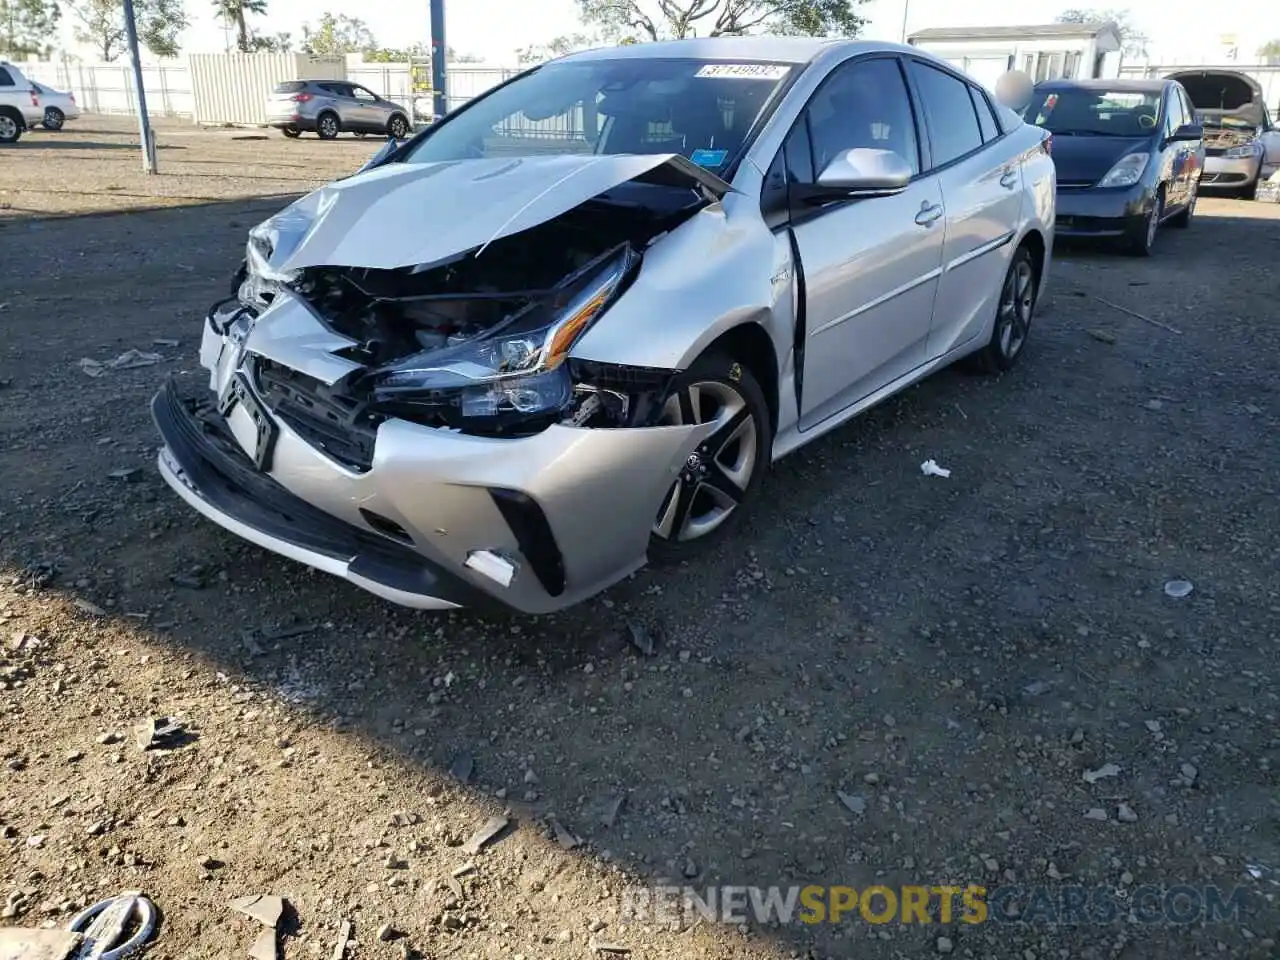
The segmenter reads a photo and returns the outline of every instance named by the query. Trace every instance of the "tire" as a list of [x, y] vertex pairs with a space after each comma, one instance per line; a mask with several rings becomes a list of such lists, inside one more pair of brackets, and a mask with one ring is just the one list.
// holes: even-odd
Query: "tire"
[[732, 530], [757, 492], [771, 461], [772, 433], [768, 402], [753, 372], [722, 351], [712, 351], [704, 354], [674, 380], [658, 423], [672, 425], [723, 420], [702, 445], [690, 455], [659, 508], [650, 537], [649, 558], [658, 563], [680, 562], [697, 555]]
[[969, 366], [978, 372], [988, 374], [1000, 374], [1011, 370], [1023, 353], [1028, 339], [1038, 297], [1039, 280], [1034, 259], [1029, 248], [1024, 245], [1016, 249], [1002, 285], [991, 339], [981, 350], [971, 356]]
[[283, 136], [290, 139], [295, 139], [299, 137], [301, 132], [297, 127], [285, 127], [280, 130]]
[[1198, 188], [1193, 186], [1191, 195], [1186, 208], [1170, 219], [1168, 222], [1170, 226], [1180, 229], [1185, 229], [1190, 226], [1193, 217], [1198, 196]]
[[397, 114], [391, 117], [388, 124], [387, 132], [389, 136], [397, 140], [404, 140], [408, 136], [409, 128], [408, 119], [401, 115]]
[[1147, 215], [1143, 220], [1132, 227], [1128, 239], [1128, 249], [1133, 256], [1146, 257], [1151, 256], [1163, 213], [1164, 205], [1164, 186], [1157, 191], [1155, 202]]
[[15, 143], [20, 139], [23, 132], [23, 123], [20, 116], [11, 110], [2, 110], [0, 114], [0, 144], [8, 144]]
[[65, 114], [60, 109], [53, 107], [46, 108], [42, 126], [46, 129], [52, 131], [58, 131], [63, 128], [65, 121]]
[[320, 139], [329, 140], [335, 139], [340, 131], [341, 127], [338, 116], [331, 112], [325, 112], [320, 114], [317, 120], [316, 128], [317, 134]]

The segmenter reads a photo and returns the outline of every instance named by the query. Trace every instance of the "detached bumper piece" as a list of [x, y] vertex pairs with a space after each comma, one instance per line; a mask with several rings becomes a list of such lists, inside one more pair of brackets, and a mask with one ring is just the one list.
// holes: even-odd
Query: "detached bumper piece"
[[294, 495], [257, 468], [239, 447], [209, 405], [181, 397], [171, 381], [154, 396], [151, 407], [153, 419], [165, 445], [159, 456], [159, 469], [170, 486], [200, 513], [231, 532], [266, 549], [343, 578], [383, 598], [402, 605], [423, 609], [496, 606], [493, 598], [406, 547], [332, 517]]

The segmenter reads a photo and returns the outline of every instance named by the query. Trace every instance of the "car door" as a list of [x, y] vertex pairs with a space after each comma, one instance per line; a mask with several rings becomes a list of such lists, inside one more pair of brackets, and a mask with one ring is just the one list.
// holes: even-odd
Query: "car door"
[[936, 65], [912, 58], [907, 65], [927, 133], [933, 173], [938, 179], [946, 210], [943, 266], [927, 352], [932, 360], [983, 333], [996, 311], [999, 295], [1014, 247], [1023, 194], [1020, 155], [1005, 136], [986, 93], [967, 80]]
[[1180, 93], [1177, 87], [1166, 87], [1164, 98], [1164, 114], [1161, 139], [1159, 145], [1163, 165], [1162, 178], [1165, 185], [1165, 216], [1182, 208], [1186, 203], [1189, 195], [1191, 159], [1193, 145], [1187, 142], [1172, 142], [1171, 138], [1180, 127], [1189, 121]]
[[366, 88], [356, 84], [351, 84], [352, 98], [354, 102], [353, 114], [360, 129], [372, 131], [380, 131], [385, 129], [389, 118], [386, 114], [381, 102], [378, 97]]
[[[791, 208], [790, 231], [802, 277], [804, 325], [800, 396], [800, 430], [806, 430], [909, 373], [923, 363], [942, 256], [942, 198], [936, 178], [916, 176], [904, 191], [895, 195]], [[785, 148], [789, 176], [799, 184], [812, 183], [826, 164], [843, 150], [862, 147], [895, 150], [918, 172], [922, 167], [919, 138], [902, 67], [896, 55], [855, 58], [836, 67], [807, 103]]]
[[333, 96], [333, 107], [338, 113], [343, 130], [361, 129], [362, 125], [359, 121], [359, 105], [355, 99], [351, 84], [346, 82], [330, 81], [320, 86]]

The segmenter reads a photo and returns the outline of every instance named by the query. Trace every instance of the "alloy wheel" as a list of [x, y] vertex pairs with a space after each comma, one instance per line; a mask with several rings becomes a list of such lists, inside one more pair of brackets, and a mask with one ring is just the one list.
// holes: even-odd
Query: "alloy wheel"
[[8, 142], [17, 139], [18, 135], [18, 125], [10, 116], [0, 115], [0, 141]]
[[46, 110], [44, 119], [42, 122], [46, 129], [53, 131], [58, 131], [63, 127], [65, 120], [65, 116], [62, 111], [55, 108], [50, 108]]
[[390, 122], [390, 133], [392, 137], [398, 140], [404, 139], [407, 135], [408, 129], [407, 123], [402, 117], [396, 116]]
[[999, 314], [1000, 331], [998, 340], [1002, 355], [1009, 359], [1015, 358], [1026, 342], [1032, 317], [1035, 293], [1034, 272], [1030, 261], [1024, 257], [1017, 261], [1007, 277], [1001, 295]]
[[320, 122], [320, 128], [322, 135], [328, 138], [336, 137], [338, 130], [337, 122], [331, 116], [324, 116]]
[[746, 494], [757, 467], [760, 454], [760, 426], [743, 396], [729, 384], [716, 381], [704, 381], [691, 384], [669, 398], [659, 419], [659, 425], [712, 424], [711, 433], [688, 457], [659, 511], [652, 532], [664, 540], [681, 542], [695, 540], [708, 535], [721, 526], [739, 506]]

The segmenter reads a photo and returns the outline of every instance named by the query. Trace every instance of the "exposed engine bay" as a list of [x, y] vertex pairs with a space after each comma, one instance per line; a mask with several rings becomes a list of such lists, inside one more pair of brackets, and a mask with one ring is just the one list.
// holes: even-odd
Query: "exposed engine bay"
[[397, 269], [308, 266], [286, 281], [264, 279], [249, 269], [237, 276], [237, 300], [251, 316], [266, 311], [283, 290], [304, 299], [332, 332], [355, 342], [335, 355], [360, 366], [336, 383], [325, 383], [263, 357], [252, 358], [257, 389], [279, 417], [337, 459], [359, 469], [371, 465], [376, 427], [388, 417], [485, 436], [524, 436], [557, 422], [587, 427], [621, 427], [653, 423], [674, 371], [585, 363], [567, 355], [576, 335], [629, 287], [645, 249], [707, 205], [713, 198], [690, 186], [627, 181], [539, 225], [433, 264]]
[[1203, 139], [1206, 149], [1220, 151], [1251, 143], [1258, 137], [1260, 132], [1256, 127], [1223, 123], [1205, 122]]

